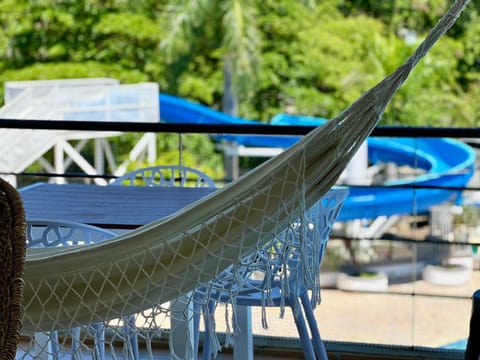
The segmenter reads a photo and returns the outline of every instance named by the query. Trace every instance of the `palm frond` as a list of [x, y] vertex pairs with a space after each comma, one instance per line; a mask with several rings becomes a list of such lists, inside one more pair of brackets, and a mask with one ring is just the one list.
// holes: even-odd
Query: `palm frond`
[[209, 0], [182, 0], [175, 4], [171, 4], [167, 10], [171, 15], [170, 16], [171, 20], [167, 35], [160, 43], [160, 47], [165, 52], [165, 56], [170, 60], [176, 59], [181, 54], [189, 50], [190, 46], [195, 38], [195, 28], [199, 26], [203, 23], [208, 20], [209, 9], [211, 9], [215, 1]]
[[246, 0], [232, 0], [223, 2], [224, 20], [224, 35], [223, 44], [226, 50], [226, 53], [231, 60], [234, 74], [234, 87], [240, 95], [245, 93], [251, 83], [255, 79], [260, 63], [259, 49], [260, 43], [260, 37], [255, 18], [256, 10], [252, 3]]

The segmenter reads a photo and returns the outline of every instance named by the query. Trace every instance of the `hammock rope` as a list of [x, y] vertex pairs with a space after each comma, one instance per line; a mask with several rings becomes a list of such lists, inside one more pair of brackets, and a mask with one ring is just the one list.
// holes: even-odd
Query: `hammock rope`
[[71, 328], [92, 323], [113, 321], [127, 315], [142, 312], [152, 328], [158, 327], [157, 320], [147, 309], [158, 309], [159, 304], [168, 303], [208, 282], [222, 271], [253, 251], [260, 249], [321, 198], [332, 188], [355, 153], [378, 123], [388, 103], [416, 65], [435, 43], [454, 23], [469, 2], [468, 0], [457, 0], [431, 31], [413, 54], [398, 69], [381, 81], [336, 117], [314, 130], [284, 152], [264, 163], [241, 178], [168, 218], [157, 221], [99, 244], [58, 248], [32, 249], [28, 251], [25, 273], [25, 314], [23, 328], [26, 333]]

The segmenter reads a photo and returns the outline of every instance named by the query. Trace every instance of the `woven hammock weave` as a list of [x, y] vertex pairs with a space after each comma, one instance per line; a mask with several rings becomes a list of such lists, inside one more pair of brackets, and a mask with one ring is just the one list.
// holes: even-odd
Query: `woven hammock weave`
[[22, 201], [16, 189], [0, 178], [0, 287], [1, 291], [0, 306], [0, 359], [5, 360], [15, 359], [16, 350], [19, 340], [23, 317], [23, 296], [24, 280], [23, 282], [26, 248], [25, 214]]
[[54, 329], [66, 329], [81, 325], [120, 318], [175, 299], [212, 279], [223, 270], [254, 250], [259, 249], [274, 236], [281, 233], [292, 219], [299, 218], [304, 211], [326, 194], [335, 183], [360, 146], [378, 123], [387, 104], [418, 62], [438, 39], [452, 26], [469, 1], [457, 0], [410, 58], [394, 72], [367, 92], [338, 116], [310, 133], [286, 151], [268, 161], [236, 181], [168, 218], [157, 221], [102, 243], [83, 247], [70, 247], [28, 250], [26, 271], [24, 330], [29, 333]]

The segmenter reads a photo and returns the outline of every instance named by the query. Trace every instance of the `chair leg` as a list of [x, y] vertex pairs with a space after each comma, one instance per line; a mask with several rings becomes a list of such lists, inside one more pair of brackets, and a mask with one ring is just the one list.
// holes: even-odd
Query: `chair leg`
[[58, 353], [59, 349], [58, 344], [58, 339], [56, 331], [52, 331], [50, 332], [39, 332], [35, 333], [35, 342], [34, 347], [35, 355], [35, 359], [44, 360], [53, 360], [58, 359]]
[[135, 324], [135, 315], [125, 316], [123, 320], [124, 322], [124, 330], [126, 338], [127, 344], [130, 354], [134, 360], [139, 360], [139, 353], [138, 336]]
[[[92, 358], [96, 360], [105, 360], [105, 332], [103, 324], [99, 323], [100, 324], [92, 324], [88, 326], [94, 333], [94, 346], [93, 351]], [[72, 329], [72, 344], [71, 348], [72, 356], [72, 360], [80, 360], [84, 357], [81, 352], [81, 327], [77, 327]]]
[[[294, 314], [294, 318], [297, 329], [302, 345], [304, 351], [305, 359], [310, 360], [315, 360], [316, 358], [314, 348], [307, 329], [303, 313], [297, 298], [296, 300], [295, 298], [294, 303], [290, 304], [290, 306]], [[298, 309], [297, 314], [295, 317], [295, 309]]]
[[204, 308], [204, 314], [203, 312], [205, 326], [203, 347], [202, 350], [203, 356], [203, 360], [209, 360], [213, 357], [211, 355], [212, 349], [212, 342], [215, 340], [211, 338], [211, 335], [214, 331], [214, 314], [216, 305], [213, 301], [209, 301], [207, 305]]
[[248, 306], [243, 306], [237, 305], [237, 313], [235, 318], [237, 322], [233, 325], [240, 331], [232, 337], [234, 341], [233, 358], [235, 360], [253, 360], [253, 346], [252, 323], [251, 308]]
[[103, 323], [96, 323], [89, 326], [93, 329], [95, 335], [94, 338], [94, 358], [100, 360], [105, 360], [105, 327]]
[[194, 325], [193, 316], [193, 302], [190, 298], [191, 294], [186, 294], [180, 296], [172, 302], [170, 309], [171, 312], [170, 321], [171, 326], [169, 343], [171, 356], [172, 359], [192, 359], [194, 356], [194, 340], [193, 329]]
[[199, 303], [194, 302], [193, 309], [193, 324], [194, 346], [194, 359], [198, 359], [199, 347], [199, 334], [200, 320], [202, 311], [201, 306]]
[[309, 298], [306, 291], [300, 297], [305, 314], [310, 330], [314, 347], [316, 351], [318, 357], [322, 360], [328, 360], [328, 358], [325, 347], [320, 335], [318, 327]]
[[80, 337], [81, 335], [81, 331], [80, 327], [76, 327], [71, 330], [72, 332], [72, 342], [71, 346], [72, 358], [73, 360], [80, 359], [81, 359], [82, 355], [81, 354], [81, 341]]
[[53, 360], [54, 358], [55, 360], [60, 358], [60, 346], [58, 338], [58, 333], [56, 330], [50, 332], [51, 344], [53, 356]]

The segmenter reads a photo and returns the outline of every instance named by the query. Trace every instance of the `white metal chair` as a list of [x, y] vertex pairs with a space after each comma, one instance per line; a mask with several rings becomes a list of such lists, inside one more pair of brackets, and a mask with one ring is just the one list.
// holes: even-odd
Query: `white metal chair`
[[[199, 336], [199, 316], [203, 313], [205, 328], [203, 347], [203, 359], [209, 359], [216, 350], [212, 348], [212, 341], [215, 341], [213, 317], [217, 303], [228, 303], [234, 301], [236, 307], [261, 306], [289, 306], [292, 310], [306, 359], [328, 359], [313, 313], [319, 295], [319, 284], [318, 280], [321, 261], [333, 225], [347, 195], [347, 188], [335, 188], [306, 212], [303, 221], [308, 225], [304, 229], [299, 219], [294, 223], [276, 239], [265, 248], [243, 259], [237, 268], [230, 267], [209, 283], [205, 288], [197, 289], [194, 294], [194, 303], [196, 307], [194, 329], [195, 345], [198, 350]], [[234, 353], [241, 350], [243, 355], [235, 358], [253, 358], [253, 354], [245, 354], [246, 349], [237, 349], [234, 343]], [[242, 333], [248, 333], [251, 337], [251, 329], [242, 329]], [[310, 339], [305, 320], [306, 317], [312, 338]], [[309, 273], [308, 269], [314, 269], [313, 273]], [[287, 277], [286, 283], [280, 280]], [[245, 342], [252, 344], [252, 340]]]
[[215, 183], [209, 176], [198, 170], [190, 167], [175, 165], [160, 165], [139, 169], [125, 174], [115, 179], [111, 184], [114, 185], [126, 185], [149, 186], [178, 187], [216, 187]]
[[[84, 224], [65, 221], [37, 220], [28, 219], [26, 223], [27, 246], [32, 248], [61, 246], [84, 245], [95, 243], [114, 237], [116, 234], [108, 230]], [[41, 358], [46, 358], [59, 359], [61, 350], [57, 331], [52, 331], [48, 333], [35, 333], [35, 344], [37, 355]], [[92, 324], [88, 326], [88, 330], [94, 334], [94, 357], [97, 359], [105, 359], [105, 341], [104, 328], [103, 324]], [[79, 327], [71, 330], [72, 343], [71, 348], [72, 359], [79, 359], [81, 350], [81, 328]]]
[[[115, 179], [110, 185], [143, 186], [148, 186], [177, 187], [216, 188], [215, 182], [207, 175], [201, 171], [190, 167], [178, 165], [158, 165], [139, 169], [125, 174]], [[134, 348], [137, 348], [136, 354], [138, 354], [138, 339], [137, 332], [134, 328], [135, 322], [135, 316], [130, 316], [123, 320], [126, 325], [126, 330], [130, 335], [130, 342]], [[170, 336], [175, 337], [173, 330]], [[171, 312], [178, 311], [174, 307]], [[182, 348], [186, 348], [185, 344], [181, 344]], [[181, 352], [186, 349], [180, 349]], [[133, 358], [138, 360], [138, 357]]]

